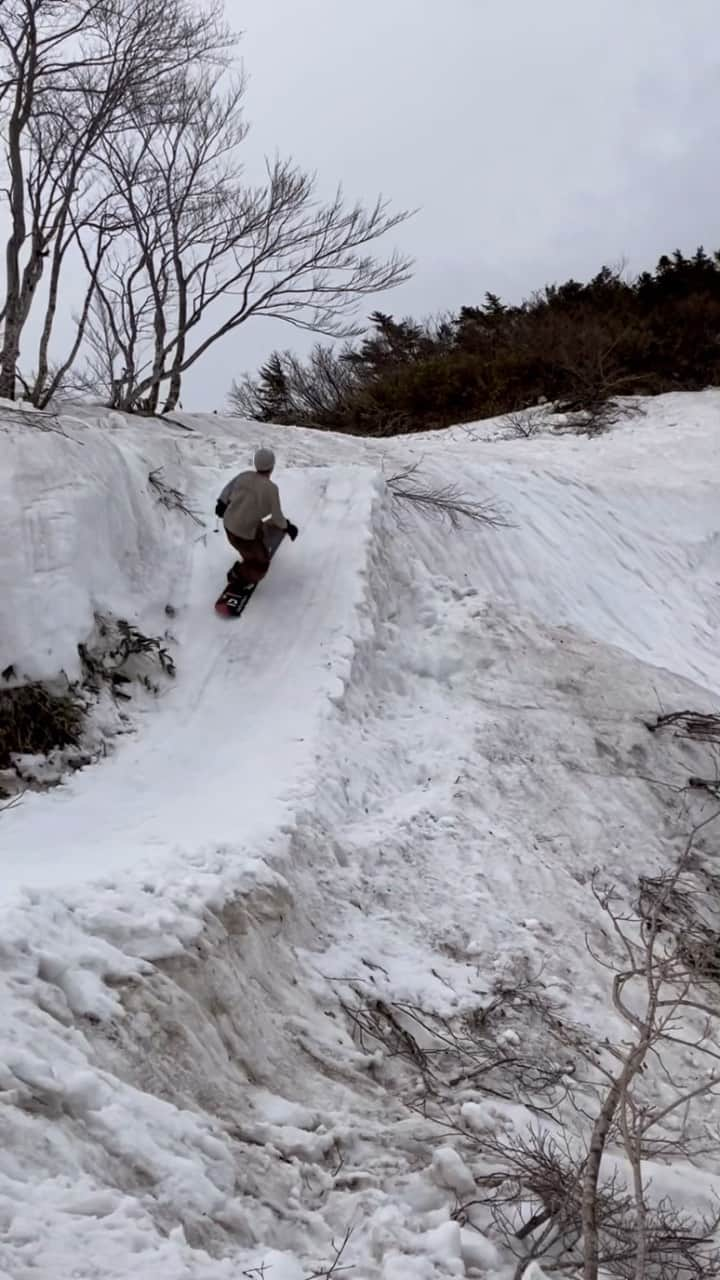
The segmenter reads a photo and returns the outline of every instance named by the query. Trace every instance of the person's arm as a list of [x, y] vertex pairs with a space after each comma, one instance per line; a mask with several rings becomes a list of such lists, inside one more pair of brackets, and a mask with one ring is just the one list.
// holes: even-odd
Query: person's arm
[[270, 520], [272, 524], [282, 530], [286, 530], [288, 526], [288, 522], [282, 511], [281, 507], [278, 487], [271, 481], [271, 507]]
[[235, 476], [225, 485], [216, 502], [215, 513], [218, 518], [222, 519], [232, 498], [234, 488], [239, 476]]
[[237, 480], [238, 480], [239, 476], [235, 476], [225, 485], [219, 497], [218, 502], [228, 505], [231, 499], [232, 493]]

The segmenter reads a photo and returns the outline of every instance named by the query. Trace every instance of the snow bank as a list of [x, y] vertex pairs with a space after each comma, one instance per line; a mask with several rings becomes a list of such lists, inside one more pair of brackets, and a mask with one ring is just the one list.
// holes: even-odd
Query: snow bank
[[472, 541], [470, 577], [495, 602], [504, 602], [555, 626], [566, 624], [600, 642], [612, 644], [641, 659], [720, 690], [720, 518], [718, 514], [718, 485], [720, 481], [720, 391], [693, 395], [668, 395], [644, 403], [644, 415], [597, 439], [568, 436], [505, 442], [476, 440], [473, 425], [427, 436], [409, 437], [394, 448], [417, 460], [423, 468], [495, 500], [508, 514], [514, 526], [499, 537], [488, 531]]
[[[3, 505], [31, 539], [32, 521], [18, 495], [44, 496], [43, 467], [52, 477], [43, 546], [66, 590], [46, 613], [33, 598], [35, 629], [20, 631], [17, 565], [26, 560], [41, 575], [40, 550], [3, 551], [3, 643], [29, 673], [67, 668], [95, 608], [146, 619], [173, 602], [179, 677], [136, 736], [62, 788], [0, 814], [5, 900], [0, 920], [0, 987], [6, 1049], [0, 1074], [7, 1132], [0, 1158], [0, 1268], [17, 1280], [58, 1277], [223, 1280], [264, 1268], [270, 1280], [293, 1280], [328, 1265], [350, 1227], [342, 1262], [365, 1280], [480, 1275], [506, 1280], [516, 1265], [499, 1252], [489, 1223], [470, 1233], [452, 1218], [458, 1197], [472, 1193], [473, 1159], [405, 1107], [403, 1063], [374, 1042], [356, 1043], [338, 1001], [365, 993], [444, 1017], [485, 1009], [498, 987], [539, 973], [560, 1014], [600, 1038], [618, 1033], [605, 983], [584, 942], [600, 922], [588, 881], [598, 863], [622, 890], [672, 857], [683, 816], [673, 789], [652, 787], [652, 776], [676, 785], [701, 767], [697, 746], [648, 734], [643, 722], [658, 706], [719, 705], [720, 675], [711, 633], [717, 621], [718, 531], [711, 490], [717, 466], [716, 396], [658, 400], [645, 420], [599, 441], [477, 441], [462, 431], [382, 443], [267, 427], [262, 436], [279, 451], [282, 500], [302, 536], [284, 547], [240, 623], [218, 621], [211, 608], [230, 555], [222, 536], [157, 507], [147, 489], [147, 472], [157, 465], [207, 513], [223, 477], [243, 464], [259, 441], [257, 424], [185, 416], [186, 430], [92, 421], [88, 410], [62, 422], [76, 444], [4, 427], [15, 458]], [[399, 527], [380, 470], [416, 457], [437, 476], [506, 502], [516, 528], [446, 533], [409, 513]], [[476, 1094], [466, 1108], [476, 1130], [510, 1134], [527, 1122], [520, 1107]], [[537, 1048], [522, 1006], [507, 1002], [497, 1034], [502, 1052]], [[708, 1198], [720, 1169], [709, 1155], [687, 1195]], [[663, 1189], [681, 1202], [688, 1170], [663, 1169]], [[99, 494], [117, 494], [118, 525]], [[95, 557], [84, 536], [98, 522]], [[683, 411], [683, 437], [671, 420]]]
[[64, 672], [71, 680], [79, 674], [77, 646], [91, 634], [95, 612], [108, 611], [132, 621], [162, 618], [164, 605], [180, 591], [189, 566], [189, 538], [177, 519], [159, 504], [147, 477], [156, 466], [164, 465], [168, 479], [182, 468], [181, 445], [165, 440], [163, 449], [153, 448], [151, 431], [126, 430], [120, 439], [102, 418], [95, 426], [76, 418], [62, 418], [48, 428], [15, 422], [7, 410], [0, 421], [0, 670], [13, 666], [19, 679], [48, 679]]

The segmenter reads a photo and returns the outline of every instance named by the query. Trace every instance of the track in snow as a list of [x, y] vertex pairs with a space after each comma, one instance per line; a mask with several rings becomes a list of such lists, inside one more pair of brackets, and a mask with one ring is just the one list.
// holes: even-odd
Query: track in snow
[[282, 499], [302, 529], [298, 541], [284, 544], [245, 615], [237, 621], [218, 620], [211, 607], [233, 554], [221, 532], [197, 543], [188, 602], [179, 623], [178, 681], [138, 735], [118, 742], [114, 759], [103, 766], [87, 768], [51, 794], [27, 796], [21, 806], [3, 816], [3, 838], [13, 857], [4, 874], [4, 888], [71, 886], [74, 882], [111, 877], [131, 867], [158, 872], [167, 854], [187, 856], [198, 869], [219, 848], [253, 853], [313, 787], [317, 729], [328, 699], [340, 693], [352, 650], [351, 639], [376, 490], [373, 472], [365, 468], [312, 469], [285, 481]]

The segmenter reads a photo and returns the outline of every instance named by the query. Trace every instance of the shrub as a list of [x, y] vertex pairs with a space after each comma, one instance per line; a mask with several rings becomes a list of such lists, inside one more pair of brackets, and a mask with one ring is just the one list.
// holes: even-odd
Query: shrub
[[457, 314], [419, 323], [374, 312], [370, 330], [360, 344], [336, 349], [317, 345], [305, 363], [290, 352], [274, 353], [255, 380], [247, 376], [231, 393], [231, 403], [243, 414], [261, 420], [381, 436], [428, 429], [513, 412], [543, 399], [554, 401], [582, 430], [599, 429], [620, 417], [619, 402], [624, 397], [680, 389], [697, 389], [720, 381], [720, 253], [710, 257], [701, 249], [690, 259], [678, 251], [633, 281], [606, 267], [586, 284], [571, 280], [547, 287], [519, 305], [507, 305], [490, 293], [481, 307], [463, 307]]
[[22, 686], [0, 691], [0, 769], [11, 768], [13, 754], [46, 754], [56, 748], [78, 745], [85, 712], [80, 701], [71, 692], [55, 693], [41, 683], [34, 682]]

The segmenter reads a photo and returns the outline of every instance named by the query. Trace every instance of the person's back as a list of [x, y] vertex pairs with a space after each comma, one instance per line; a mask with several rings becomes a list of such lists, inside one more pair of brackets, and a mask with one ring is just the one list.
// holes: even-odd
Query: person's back
[[234, 477], [223, 489], [216, 506], [216, 514], [222, 518], [226, 535], [232, 547], [240, 553], [242, 561], [231, 569], [228, 578], [240, 585], [253, 586], [264, 577], [270, 562], [270, 556], [263, 532], [266, 521], [283, 531], [294, 541], [298, 528], [283, 515], [278, 488], [271, 478], [275, 458], [271, 449], [259, 448], [255, 455], [255, 471], [247, 470]]
[[244, 471], [226, 485], [220, 497], [227, 505], [223, 518], [224, 528], [236, 537], [245, 540], [252, 540], [255, 536], [260, 523], [269, 518], [276, 527], [285, 529], [288, 523], [282, 513], [278, 487], [267, 475], [252, 471]]

